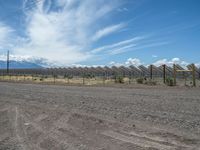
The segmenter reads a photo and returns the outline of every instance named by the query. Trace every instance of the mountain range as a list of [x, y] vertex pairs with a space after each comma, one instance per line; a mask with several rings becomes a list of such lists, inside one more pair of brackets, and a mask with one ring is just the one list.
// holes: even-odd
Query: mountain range
[[[12, 70], [12, 68], [19, 69], [36, 68], [40, 68], [44, 67], [40, 64], [34, 63], [36, 62], [21, 61], [13, 61], [13, 60], [9, 62], [9, 66]], [[7, 67], [7, 61], [0, 60], [0, 69], [6, 69]]]

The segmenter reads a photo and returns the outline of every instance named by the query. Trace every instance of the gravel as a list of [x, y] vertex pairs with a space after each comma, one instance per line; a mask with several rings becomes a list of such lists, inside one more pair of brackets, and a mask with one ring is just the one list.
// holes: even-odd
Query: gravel
[[123, 150], [170, 149], [174, 150], [179, 149], [199, 150], [200, 144], [200, 88], [168, 87], [144, 86], [128, 88], [129, 87], [109, 87], [67, 86], [45, 85], [33, 84], [11, 83], [2, 82], [0, 85], [0, 149], [39, 150], [65, 150]]

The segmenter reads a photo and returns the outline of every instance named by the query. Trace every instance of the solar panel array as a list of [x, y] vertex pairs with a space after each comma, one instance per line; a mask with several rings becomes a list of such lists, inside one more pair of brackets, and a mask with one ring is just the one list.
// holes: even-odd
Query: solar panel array
[[[163, 77], [164, 69], [163, 71], [163, 66], [159, 66], [159, 67], [153, 65], [147, 66], [142, 66], [144, 65], [138, 66], [133, 66], [133, 65], [128, 67], [122, 66], [116, 67], [118, 66], [107, 67], [109, 66], [101, 67], [102, 66], [96, 67], [78, 67], [58, 68], [48, 68], [28, 69], [10, 69], [9, 72], [10, 75], [38, 75], [51, 76], [55, 75], [60, 76], [64, 76], [68, 75], [75, 76], [82, 76], [90, 74], [90, 75], [102, 77], [107, 77], [120, 76], [118, 75], [125, 77], [148, 77], [148, 78], [152, 76], [154, 78], [159, 77]], [[173, 77], [173, 67], [167, 66], [166, 67], [166, 72], [165, 72], [167, 77]], [[179, 65], [176, 65], [176, 69], [181, 70], [191, 70], [192, 68], [192, 64], [187, 66], [187, 68], [184, 68]], [[200, 78], [200, 68], [195, 67], [195, 74], [197, 78]], [[184, 75], [182, 74], [187, 75], [192, 74], [188, 72], [177, 72], [177, 77], [181, 77]], [[0, 75], [6, 75], [8, 70], [4, 69], [0, 69]]]

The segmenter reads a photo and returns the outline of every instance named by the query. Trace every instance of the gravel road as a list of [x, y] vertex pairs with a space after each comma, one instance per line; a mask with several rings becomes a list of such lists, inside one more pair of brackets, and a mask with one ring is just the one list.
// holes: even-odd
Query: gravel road
[[160, 87], [155, 87], [145, 86], [130, 88], [108, 87], [89, 87], [67, 86], [45, 85], [33, 84], [11, 83], [0, 82], [0, 150], [200, 150], [200, 88]]

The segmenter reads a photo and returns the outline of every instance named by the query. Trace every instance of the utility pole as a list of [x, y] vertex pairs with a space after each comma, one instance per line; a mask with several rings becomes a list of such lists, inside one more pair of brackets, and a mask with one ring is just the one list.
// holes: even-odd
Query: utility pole
[[9, 74], [9, 49], [7, 52], [7, 74]]

